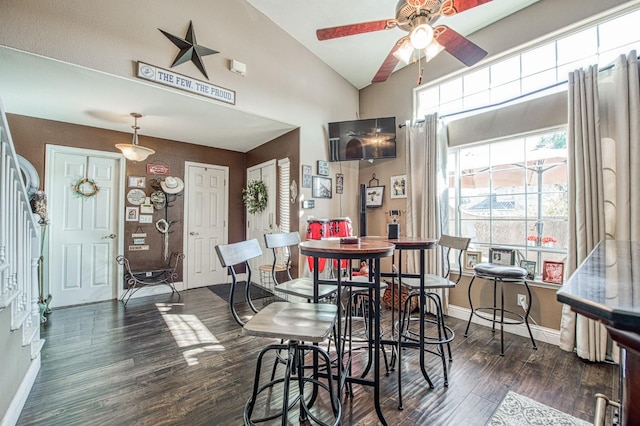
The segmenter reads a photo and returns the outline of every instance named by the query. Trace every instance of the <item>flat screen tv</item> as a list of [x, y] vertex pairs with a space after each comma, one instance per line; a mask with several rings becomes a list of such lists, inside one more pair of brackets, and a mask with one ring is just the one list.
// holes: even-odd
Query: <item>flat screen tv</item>
[[384, 118], [365, 119], [357, 120], [329, 123], [329, 158], [331, 162], [342, 161], [396, 158], [396, 122], [395, 117], [386, 117]]

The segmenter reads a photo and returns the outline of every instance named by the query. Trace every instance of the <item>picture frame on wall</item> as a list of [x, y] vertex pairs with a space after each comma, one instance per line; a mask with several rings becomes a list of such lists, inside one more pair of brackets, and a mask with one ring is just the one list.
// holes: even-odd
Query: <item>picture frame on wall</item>
[[473, 268], [476, 264], [481, 263], [482, 259], [482, 251], [472, 251], [466, 250], [464, 256], [463, 269], [469, 271], [473, 270]]
[[302, 182], [301, 187], [304, 188], [311, 188], [312, 186], [312, 166], [308, 165], [302, 165]]
[[489, 257], [490, 263], [502, 265], [515, 265], [515, 249], [497, 248], [490, 248], [489, 253]]
[[406, 186], [407, 180], [407, 175], [398, 175], [394, 176], [391, 176], [390, 181], [390, 199], [399, 198], [407, 198], [407, 184]]
[[562, 284], [564, 280], [564, 262], [550, 261], [543, 261], [542, 276], [542, 281], [547, 283], [558, 284]]
[[341, 173], [337, 173], [336, 176], [336, 194], [343, 194], [344, 186], [344, 174]]
[[382, 207], [385, 187], [384, 186], [371, 186], [366, 188], [366, 208], [375, 208]]
[[312, 183], [312, 198], [323, 198], [328, 199], [332, 198], [332, 179], [327, 177], [313, 176]]
[[139, 209], [140, 208], [136, 207], [127, 206], [126, 209], [125, 216], [125, 220], [128, 221], [132, 221], [137, 222], [139, 219]]
[[526, 279], [529, 280], [534, 280], [535, 278], [536, 266], [536, 262], [534, 261], [522, 260], [520, 262], [520, 267], [521, 267], [527, 270], [527, 274]]
[[317, 160], [317, 174], [321, 176], [329, 176], [329, 165], [328, 161], [321, 160]]
[[140, 176], [129, 176], [128, 179], [128, 187], [133, 188], [145, 188], [146, 186], [146, 177]]

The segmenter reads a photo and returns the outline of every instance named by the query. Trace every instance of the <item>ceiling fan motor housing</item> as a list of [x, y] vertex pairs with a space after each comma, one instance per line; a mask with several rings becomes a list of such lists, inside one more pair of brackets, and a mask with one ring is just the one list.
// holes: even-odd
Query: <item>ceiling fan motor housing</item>
[[440, 0], [399, 0], [396, 6], [396, 19], [398, 23], [397, 26], [401, 29], [408, 32], [412, 30], [418, 23], [414, 23], [415, 18], [420, 17], [426, 17], [427, 23], [431, 25], [439, 18]]

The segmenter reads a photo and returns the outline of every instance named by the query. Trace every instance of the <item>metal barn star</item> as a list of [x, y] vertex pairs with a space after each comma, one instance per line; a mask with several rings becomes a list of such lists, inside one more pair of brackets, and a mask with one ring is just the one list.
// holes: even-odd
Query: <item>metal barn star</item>
[[220, 53], [219, 52], [197, 44], [194, 28], [191, 20], [184, 40], [181, 38], [168, 33], [161, 29], [159, 29], [162, 33], [180, 49], [180, 51], [176, 57], [171, 67], [172, 68], [185, 62], [191, 60], [207, 79], [209, 78], [205, 69], [202, 59], [203, 56]]

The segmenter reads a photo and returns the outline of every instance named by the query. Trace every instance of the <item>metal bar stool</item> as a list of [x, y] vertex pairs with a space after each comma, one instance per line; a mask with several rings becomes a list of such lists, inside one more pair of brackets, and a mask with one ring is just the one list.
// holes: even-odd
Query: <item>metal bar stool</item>
[[[325, 426], [334, 426], [339, 424], [341, 415], [341, 403], [334, 389], [330, 357], [326, 351], [315, 344], [326, 340], [332, 332], [336, 322], [338, 309], [336, 305], [328, 304], [273, 302], [260, 310], [243, 324], [242, 334], [281, 340], [281, 342], [267, 345], [259, 353], [251, 396], [245, 405], [243, 416], [245, 426], [268, 422], [278, 419], [283, 426], [289, 424], [289, 412], [297, 406], [300, 423], [307, 423]], [[233, 270], [233, 265], [244, 264], [249, 272], [251, 268], [248, 261], [261, 255], [261, 250], [257, 239], [216, 246], [216, 251], [222, 264]], [[265, 355], [272, 353], [276, 356], [282, 351], [288, 352], [284, 377], [269, 380], [265, 383], [260, 383], [262, 365]], [[312, 408], [321, 389], [325, 391], [328, 396], [332, 412], [326, 413]], [[273, 389], [282, 384], [282, 403], [278, 406], [271, 406]], [[313, 374], [305, 374], [305, 355], [308, 351], [313, 354]], [[253, 416], [257, 404], [263, 406], [261, 417]], [[320, 370], [327, 372], [326, 383], [320, 380], [318, 374]], [[266, 405], [258, 403], [258, 399], [264, 392]], [[289, 388], [297, 382], [297, 394]], [[233, 287], [236, 283], [236, 274], [232, 273]], [[307, 395], [307, 385], [312, 385]]]
[[[495, 332], [495, 326], [498, 321], [500, 324], [500, 330], [501, 348], [500, 355], [504, 357], [504, 325], [525, 324], [533, 345], [533, 350], [537, 348], [528, 320], [529, 315], [531, 308], [531, 303], [528, 304], [524, 315], [504, 308], [504, 284], [517, 283], [523, 284], [528, 295], [528, 300], [531, 301], [531, 291], [525, 278], [527, 274], [526, 269], [520, 267], [487, 263], [479, 263], [474, 266], [474, 275], [469, 283], [468, 296], [471, 313], [466, 327], [464, 336], [467, 337], [469, 329], [473, 316], [475, 315], [492, 323], [492, 332]], [[476, 277], [493, 281], [493, 306], [478, 307], [474, 309], [472, 298], [472, 287]], [[497, 286], [500, 282], [500, 304], [497, 303]], [[512, 315], [516, 318], [505, 318], [505, 313]], [[498, 311], [500, 314], [498, 319], [497, 317]]]

